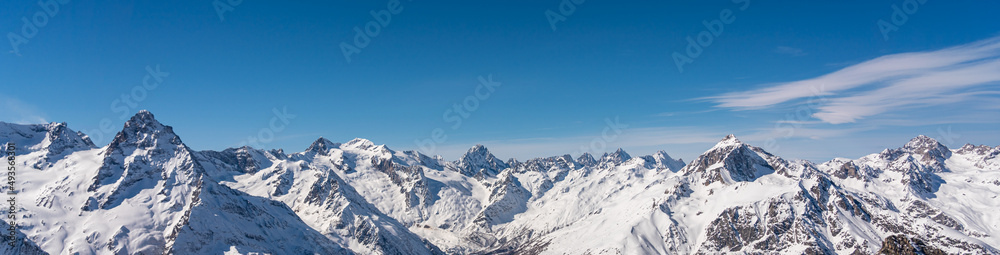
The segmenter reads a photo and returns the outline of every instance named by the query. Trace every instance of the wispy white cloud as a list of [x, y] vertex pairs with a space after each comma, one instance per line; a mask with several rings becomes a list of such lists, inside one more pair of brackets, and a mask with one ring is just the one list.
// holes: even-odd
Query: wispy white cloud
[[0, 120], [20, 124], [33, 124], [48, 123], [43, 112], [33, 105], [24, 102], [20, 100], [1, 95], [0, 96], [0, 103], [4, 110], [0, 110]]
[[1000, 81], [1000, 36], [989, 39], [935, 51], [894, 54], [880, 57], [847, 67], [837, 71], [811, 79], [775, 84], [758, 89], [704, 98], [716, 102], [718, 107], [742, 110], [768, 108], [784, 103], [809, 98], [819, 97], [825, 99], [817, 105], [812, 117], [831, 124], [851, 123], [860, 119], [902, 109], [964, 102], [978, 97], [997, 95], [996, 87]]
[[810, 124], [821, 124], [824, 122], [818, 121], [809, 121], [791, 120], [779, 120], [774, 123], [785, 124], [805, 125]]
[[760, 129], [759, 132], [753, 133], [740, 137], [741, 140], [748, 142], [757, 142], [762, 146], [766, 146], [766, 141], [770, 139], [774, 139], [780, 142], [784, 139], [800, 139], [823, 140], [847, 136], [874, 129], [874, 127], [834, 128], [817, 128], [805, 126], [801, 126], [793, 129]]
[[860, 118], [880, 114], [895, 109], [919, 106], [927, 106], [958, 103], [981, 95], [997, 95], [997, 92], [983, 91], [961, 92], [965, 89], [976, 86], [991, 85], [996, 82], [1000, 81], [1000, 59], [992, 60], [960, 67], [951, 70], [933, 71], [914, 77], [895, 81], [885, 87], [844, 97], [831, 99], [829, 103], [819, 107], [819, 112], [815, 113], [814, 117], [833, 124], [854, 122]]

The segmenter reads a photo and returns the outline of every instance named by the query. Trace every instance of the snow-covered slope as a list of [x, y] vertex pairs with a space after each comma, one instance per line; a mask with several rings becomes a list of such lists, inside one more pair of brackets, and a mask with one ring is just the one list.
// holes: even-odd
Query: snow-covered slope
[[9, 143], [15, 144], [15, 154], [20, 155], [32, 153], [42, 153], [36, 157], [31, 157], [33, 160], [30, 165], [36, 168], [48, 167], [50, 164], [59, 160], [66, 155], [75, 151], [95, 148], [95, 146], [88, 137], [80, 132], [76, 132], [68, 129], [66, 123], [35, 124], [31, 125], [22, 125], [0, 122], [0, 136], [4, 139], [2, 144], [3, 148], [7, 148]]
[[442, 254], [687, 254], [691, 253], [872, 254], [882, 250], [941, 251], [950, 254], [998, 254], [1000, 227], [1000, 147], [968, 145], [952, 150], [922, 135], [898, 147], [856, 159], [839, 158], [820, 164], [799, 160], [786, 160], [729, 135], [688, 164], [661, 152], [635, 157], [620, 149], [597, 158], [587, 153], [575, 159], [569, 155], [504, 161], [479, 144], [454, 162], [412, 151], [396, 151], [361, 138], [341, 143], [319, 138], [300, 153], [242, 147], [216, 151], [193, 151], [170, 129], [144, 110], [127, 122], [111, 144], [97, 149], [83, 134], [70, 130], [65, 123], [38, 125], [0, 124], [0, 143], [15, 142], [21, 171], [19, 237], [27, 239], [16, 247], [0, 247], [0, 253], [45, 254], [126, 254], [149, 253], [202, 254], [266, 252], [276, 254]]
[[[169, 127], [158, 123], [149, 112], [142, 111], [129, 120], [110, 145], [99, 149], [80, 150], [51, 165], [39, 169], [25, 165], [20, 176], [24, 179], [23, 191], [18, 195], [24, 208], [19, 224], [28, 239], [50, 254], [148, 254], [159, 253], [182, 254], [216, 254], [232, 250], [243, 252], [281, 252], [339, 254], [351, 252], [332, 242], [298, 219], [288, 207], [270, 200], [251, 196], [224, 186], [204, 175], [204, 170], [193, 157], [193, 152], [185, 146]], [[22, 156], [29, 160], [45, 156], [44, 151], [53, 151], [51, 146]]]
[[[344, 152], [340, 147], [357, 152], [369, 152], [370, 159], [377, 168], [381, 162], [378, 155], [392, 152], [382, 146], [374, 146], [368, 141], [357, 139], [342, 145], [320, 138], [305, 152], [286, 156], [278, 152], [265, 152], [246, 147], [220, 152], [202, 152], [200, 160], [222, 184], [250, 194], [283, 203], [294, 210], [295, 214], [313, 228], [337, 243], [356, 252], [368, 254], [430, 254], [441, 253], [438, 248], [409, 231], [403, 224], [383, 213], [359, 194], [351, 184], [343, 179], [342, 175], [358, 178], [368, 178], [350, 174], [368, 170], [395, 171], [388, 162], [384, 164], [384, 169], [367, 169], [373, 165], [360, 165], [354, 162], [364, 155]], [[370, 184], [387, 186], [400, 185], [410, 188], [401, 191], [420, 196], [427, 192], [416, 190], [427, 185], [420, 183], [420, 174], [417, 170], [404, 176], [395, 175], [389, 178], [380, 179]], [[422, 197], [414, 197], [405, 204], [421, 203]], [[345, 157], [351, 157], [350, 163], [345, 162]], [[378, 173], [364, 173], [369, 175]]]

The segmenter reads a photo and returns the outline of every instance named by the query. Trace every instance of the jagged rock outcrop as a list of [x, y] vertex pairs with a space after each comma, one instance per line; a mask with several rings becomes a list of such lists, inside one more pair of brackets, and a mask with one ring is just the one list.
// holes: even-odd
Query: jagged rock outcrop
[[523, 212], [527, 209], [526, 205], [531, 196], [530, 192], [523, 188], [521, 182], [509, 171], [502, 172], [495, 183], [489, 186], [489, 198], [487, 204], [474, 221], [481, 226], [487, 227], [504, 223], [511, 221], [516, 214]]
[[39, 169], [44, 169], [71, 153], [78, 151], [96, 148], [89, 138], [80, 132], [69, 129], [66, 123], [59, 123], [20, 125], [0, 122], [0, 137], [4, 138], [1, 145], [6, 149], [13, 142], [15, 155], [24, 155], [33, 152], [42, 152], [42, 157], [32, 161], [29, 165]]
[[477, 144], [469, 150], [454, 164], [458, 171], [463, 174], [470, 177], [479, 175], [489, 177], [496, 176], [500, 171], [509, 167], [506, 163], [494, 156], [485, 146]]
[[650, 169], [667, 170], [677, 172], [685, 166], [684, 160], [680, 159], [675, 160], [668, 155], [665, 151], [660, 150], [652, 155], [645, 156], [641, 157], [646, 161], [645, 167]]
[[597, 160], [592, 156], [592, 154], [586, 152], [582, 154], [576, 159], [576, 163], [577, 162], [583, 166], [591, 167], [596, 165], [597, 164]]
[[15, 233], [12, 239], [10, 232], [11, 226], [5, 220], [0, 222], [0, 227], [3, 231], [3, 233], [0, 237], [0, 254], [12, 254], [35, 255], [47, 255], [50, 254], [46, 252], [33, 241], [28, 238], [20, 231], [15, 230]]
[[619, 165], [631, 159], [632, 157], [622, 149], [620, 148], [612, 153], [606, 153], [598, 160], [597, 164], [603, 168], [607, 168]]
[[733, 135], [729, 135], [722, 140], [710, 150], [701, 155], [690, 164], [686, 166], [682, 171], [686, 175], [695, 176], [701, 179], [703, 185], [708, 185], [714, 183], [720, 183], [731, 184], [737, 182], [754, 181], [757, 177], [774, 172], [775, 168], [766, 160], [749, 146], [741, 142]]
[[928, 245], [921, 240], [914, 238], [909, 238], [904, 235], [896, 235], [887, 237], [883, 243], [881, 248], [878, 253], [888, 255], [945, 255], [947, 253]]

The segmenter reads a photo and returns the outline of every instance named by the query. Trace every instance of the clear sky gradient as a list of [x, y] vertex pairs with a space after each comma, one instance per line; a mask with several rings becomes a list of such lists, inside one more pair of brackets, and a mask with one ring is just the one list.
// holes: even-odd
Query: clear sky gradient
[[[0, 31], [6, 36], [0, 52], [0, 121], [23, 123], [65, 122], [105, 146], [126, 119], [140, 109], [149, 109], [196, 150], [219, 150], [245, 144], [297, 153], [321, 136], [341, 143], [359, 136], [398, 150], [417, 149], [438, 137], [431, 152], [452, 160], [476, 143], [485, 144], [500, 158], [528, 158], [590, 151], [597, 154], [622, 148], [636, 156], [660, 150], [689, 161], [729, 133], [784, 157], [823, 161], [836, 157], [856, 157], [900, 146], [916, 135], [925, 134], [952, 148], [968, 143], [1000, 145], [1000, 23], [996, 19], [997, 1], [648, 1], [629, 3], [610, 1], [399, 1], [280, 2], [208, 0], [202, 1], [118, 1], [109, 4], [75, 0], [42, 7], [34, 1], [5, 1], [0, 6]], [[363, 31], [368, 23], [372, 36], [356, 45], [356, 27]], [[342, 43], [358, 49], [347, 60]], [[477, 90], [481, 78], [495, 82], [491, 87]], [[276, 119], [275, 109], [295, 116]]]

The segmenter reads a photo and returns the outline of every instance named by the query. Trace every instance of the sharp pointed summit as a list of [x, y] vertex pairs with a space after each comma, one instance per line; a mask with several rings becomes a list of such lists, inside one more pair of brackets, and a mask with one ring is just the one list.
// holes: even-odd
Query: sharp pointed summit
[[502, 170], [509, 167], [506, 163], [496, 157], [484, 146], [479, 143], [471, 148], [456, 162], [459, 172], [468, 176], [474, 176], [481, 173], [488, 176], [495, 176]]
[[[149, 188], [158, 185], [150, 181], [169, 177], [174, 181], [196, 186], [204, 171], [198, 163], [194, 161], [194, 152], [190, 150], [172, 130], [171, 126], [166, 126], [157, 121], [149, 111], [141, 110], [128, 121], [103, 152], [104, 161], [88, 190], [99, 193], [84, 208], [91, 209], [112, 207], [133, 195], [127, 189], [142, 189]], [[163, 162], [174, 162], [170, 165]]]
[[367, 139], [361, 138], [355, 138], [344, 144], [348, 147], [369, 147], [374, 146], [374, 143]]
[[942, 161], [951, 156], [951, 151], [946, 147], [934, 139], [923, 135], [920, 135], [910, 140], [902, 149], [922, 156], [921, 160], [926, 162], [937, 161]]
[[593, 155], [588, 152], [585, 152], [577, 158], [575, 161], [584, 166], [593, 166], [597, 164], [598, 163], [594, 157], [593, 156]]
[[602, 156], [599, 163], [602, 164], [608, 164], [608, 163], [617, 165], [629, 160], [632, 158], [629, 154], [624, 151], [623, 149], [619, 148], [614, 152], [610, 154], [606, 154]]
[[652, 155], [642, 157], [647, 163], [648, 168], [663, 169], [668, 169], [674, 172], [678, 171], [686, 165], [681, 159], [676, 160], [672, 159], [665, 151], [660, 150]]
[[312, 143], [307, 149], [306, 152], [313, 152], [325, 155], [330, 149], [339, 148], [342, 144], [331, 142], [330, 140], [320, 137]]
[[[190, 150], [170, 128], [159, 123], [149, 111], [140, 111], [127, 122], [103, 154], [102, 164], [83, 195], [83, 205], [79, 209], [79, 215], [101, 215], [85, 219], [95, 219], [101, 223], [90, 222], [86, 224], [108, 224], [103, 215], [116, 215], [114, 225], [109, 229], [92, 230], [95, 236], [108, 236], [114, 238], [97, 241], [99, 246], [106, 247], [117, 254], [174, 253], [182, 254], [221, 254], [220, 247], [206, 244], [204, 240], [215, 238], [241, 241], [230, 244], [236, 249], [286, 250], [295, 253], [311, 253], [334, 254], [345, 253], [344, 249], [298, 219], [287, 217], [294, 212], [288, 207], [267, 199], [250, 195], [221, 184], [208, 175], [198, 158], [201, 153]], [[247, 168], [261, 166], [248, 155], [243, 155], [242, 161], [236, 162]], [[251, 231], [260, 237], [242, 239]], [[226, 219], [230, 224], [218, 224], [220, 219]], [[249, 152], [250, 148], [228, 150]], [[264, 161], [271, 160], [261, 155], [257, 160]], [[130, 217], [140, 211], [142, 217]], [[294, 242], [306, 239], [306, 243]]]
[[[903, 172], [913, 171], [920, 172], [928, 171], [933, 172], [943, 172], [948, 170], [945, 166], [945, 161], [952, 156], [952, 151], [932, 138], [922, 135], [920, 135], [907, 142], [904, 146], [894, 149], [886, 149], [877, 155], [892, 166], [887, 169]], [[916, 165], [910, 165], [903, 162], [915, 161]], [[920, 168], [918, 165], [925, 166]]]
[[770, 164], [762, 155], [769, 156], [770, 154], [759, 148], [749, 146], [739, 141], [733, 134], [728, 135], [712, 148], [701, 155], [694, 161], [690, 164], [684, 167], [685, 175], [695, 175], [703, 179], [703, 185], [708, 185], [715, 182], [721, 182], [727, 184], [737, 182], [752, 181], [761, 176], [775, 171], [775, 167]]
[[127, 121], [124, 125], [122, 130], [118, 132], [107, 148], [105, 153], [110, 153], [117, 149], [122, 149], [123, 147], [144, 148], [152, 148], [161, 144], [182, 145], [182, 141], [173, 131], [172, 127], [164, 125], [157, 121], [152, 113], [146, 110], [141, 110]]
[[725, 147], [736, 145], [743, 144], [734, 134], [730, 134], [726, 136], [716, 144], [712, 149], [716, 148]]

